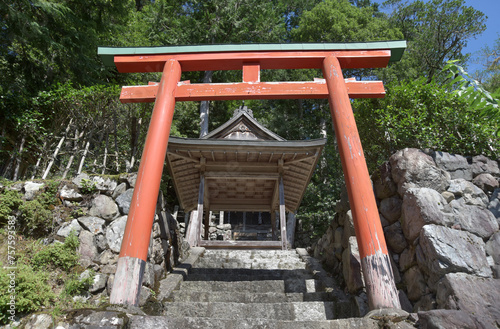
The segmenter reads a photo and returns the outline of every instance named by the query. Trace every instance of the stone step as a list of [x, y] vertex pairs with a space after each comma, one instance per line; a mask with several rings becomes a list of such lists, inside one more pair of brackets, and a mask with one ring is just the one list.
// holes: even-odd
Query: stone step
[[258, 293], [236, 292], [226, 292], [222, 291], [212, 292], [188, 291], [174, 291], [171, 296], [172, 302], [223, 302], [246, 303], [272, 303], [295, 302], [303, 302], [303, 295], [299, 293], [292, 293], [288, 294], [284, 293]]
[[276, 320], [288, 320], [293, 321], [297, 320], [306, 321], [314, 321], [332, 319], [334, 318], [334, 303], [330, 302], [299, 302], [277, 303], [254, 303], [210, 302], [165, 302], [163, 315], [171, 317], [208, 317], [216, 319], [243, 319], [256, 318]]
[[296, 250], [238, 250], [222, 249], [217, 250], [205, 250], [205, 251], [202, 257], [231, 258], [260, 258], [275, 259], [283, 257], [293, 257], [299, 259]]
[[258, 293], [236, 292], [223, 292], [225, 291], [215, 292], [187, 291], [174, 291], [169, 299], [174, 302], [225, 302], [248, 303], [267, 303], [290, 302], [317, 301], [333, 301], [334, 297], [333, 294], [325, 292], [299, 293]]
[[306, 328], [311, 329], [336, 329], [355, 328], [372, 329], [379, 328], [378, 322], [369, 318], [358, 318], [331, 320], [311, 321], [279, 321], [267, 319], [218, 319], [198, 317], [194, 318], [189, 317], [181, 318], [173, 318], [166, 316], [139, 316], [135, 315], [129, 317], [128, 329], [147, 329], [170, 328], [197, 329], [201, 328], [208, 329], [302, 329]]
[[[259, 278], [268, 277], [275, 279], [284, 279], [294, 277], [311, 278], [312, 274], [308, 270], [302, 269], [291, 270], [265, 269], [251, 269], [237, 268], [233, 269], [219, 268], [192, 268], [189, 272], [188, 280], [192, 280], [191, 278], [195, 276], [201, 276], [205, 275], [207, 281], [212, 280], [218, 280], [225, 281], [224, 278], [228, 278], [246, 276], [250, 276], [255, 278], [255, 280], [263, 280]], [[228, 281], [234, 281], [233, 279]]]
[[193, 266], [196, 268], [234, 268], [257, 269], [304, 269], [305, 267], [305, 263], [293, 260], [289, 261], [277, 261], [261, 260], [257, 259], [251, 260], [225, 259], [226, 260], [205, 259], [201, 259]]
[[204, 291], [208, 292], [215, 291], [241, 292], [258, 293], [276, 292], [283, 293], [285, 292], [285, 282], [281, 280], [265, 280], [261, 281], [238, 281], [234, 282], [214, 281], [184, 281], [182, 282], [179, 290], [196, 291]]

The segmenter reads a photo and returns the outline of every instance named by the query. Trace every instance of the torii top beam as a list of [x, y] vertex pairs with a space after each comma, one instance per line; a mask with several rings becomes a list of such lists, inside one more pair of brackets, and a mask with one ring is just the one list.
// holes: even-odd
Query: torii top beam
[[314, 68], [321, 69], [323, 60], [326, 56], [333, 55], [339, 59], [342, 68], [366, 68], [385, 67], [390, 62], [399, 61], [406, 47], [406, 41], [381, 41], [379, 42], [345, 43], [312, 43], [290, 44], [267, 44], [211, 45], [124, 48], [108, 47], [98, 47], [98, 53], [105, 64], [109, 66], [115, 65], [119, 72], [123, 73], [142, 72], [161, 72], [166, 61], [170, 59], [178, 60], [183, 71], [228, 70], [240, 70], [244, 63], [258, 62], [261, 69], [309, 69]]

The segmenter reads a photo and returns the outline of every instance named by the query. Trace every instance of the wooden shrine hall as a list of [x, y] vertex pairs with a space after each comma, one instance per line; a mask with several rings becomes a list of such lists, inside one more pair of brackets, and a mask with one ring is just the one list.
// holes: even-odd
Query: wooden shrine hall
[[[277, 248], [286, 249], [290, 246], [287, 238], [286, 213], [296, 213], [327, 139], [296, 141], [288, 141], [268, 130], [253, 118], [252, 111], [244, 107], [239, 107], [230, 120], [200, 139], [170, 137], [167, 152], [168, 166], [180, 204], [185, 212], [191, 211], [186, 237], [191, 246], [201, 246], [211, 248]], [[258, 212], [267, 212], [271, 214], [272, 240], [276, 240], [276, 212], [279, 212], [280, 241], [212, 241], [208, 241], [209, 211]], [[203, 233], [204, 240], [200, 239], [203, 222], [205, 229]], [[294, 220], [294, 216], [290, 216], [290, 220]]]

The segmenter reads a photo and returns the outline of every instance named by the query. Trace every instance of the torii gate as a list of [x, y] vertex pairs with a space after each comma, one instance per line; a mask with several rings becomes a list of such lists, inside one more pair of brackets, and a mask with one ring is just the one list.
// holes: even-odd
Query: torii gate
[[[343, 79], [342, 69], [386, 67], [390, 61], [399, 61], [406, 46], [406, 41], [388, 41], [360, 43], [278, 44], [212, 45], [132, 48], [117, 48], [99, 47], [98, 53], [107, 65], [115, 65], [119, 72], [125, 73], [140, 72], [163, 72], [160, 83], [143, 86], [122, 87], [121, 102], [155, 102], [122, 243], [110, 300], [114, 304], [126, 304], [137, 305], [145, 267], [156, 204], [176, 101], [328, 98], [352, 213], [370, 309], [389, 308], [401, 308], [384, 236], [371, 183], [350, 102], [350, 98], [384, 97], [385, 91], [381, 81], [356, 81]], [[260, 82], [260, 69], [322, 69], [324, 79], [306, 82]], [[230, 83], [193, 84], [181, 81], [181, 73], [188, 71], [211, 71], [216, 70], [243, 70], [242, 83]]]

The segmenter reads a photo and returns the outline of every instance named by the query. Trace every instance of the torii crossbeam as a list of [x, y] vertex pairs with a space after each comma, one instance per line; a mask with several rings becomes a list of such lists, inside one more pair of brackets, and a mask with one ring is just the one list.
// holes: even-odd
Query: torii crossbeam
[[[114, 304], [137, 304], [148, 251], [149, 242], [171, 125], [176, 101], [267, 99], [328, 98], [350, 202], [370, 309], [401, 308], [384, 236], [358, 132], [350, 103], [350, 98], [383, 97], [385, 93], [382, 82], [344, 80], [341, 69], [386, 67], [390, 61], [399, 61], [406, 46], [406, 41], [379, 42], [336, 44], [332, 43], [312, 44], [260, 44], [119, 48], [100, 47], [98, 51], [106, 65], [115, 65], [121, 73], [142, 72], [163, 72], [160, 83], [151, 83], [145, 86], [123, 87], [120, 98], [122, 102], [155, 102], [126, 226], [110, 300]], [[324, 79], [306, 82], [260, 82], [260, 69], [322, 69]], [[192, 84], [188, 81], [181, 81], [182, 71], [243, 70], [241, 83]]]

